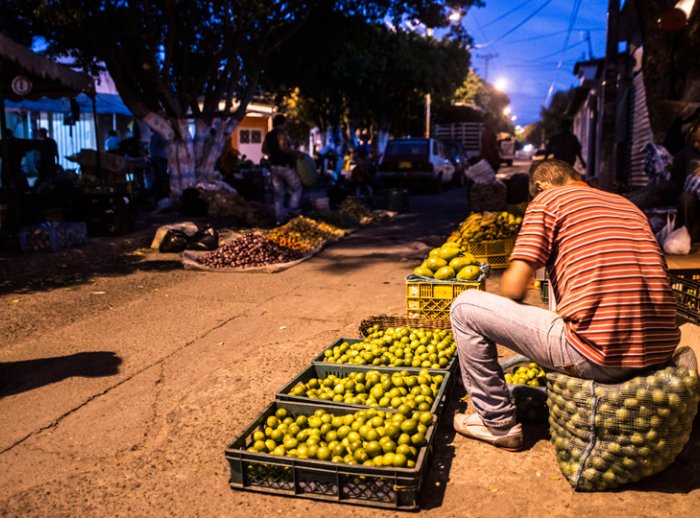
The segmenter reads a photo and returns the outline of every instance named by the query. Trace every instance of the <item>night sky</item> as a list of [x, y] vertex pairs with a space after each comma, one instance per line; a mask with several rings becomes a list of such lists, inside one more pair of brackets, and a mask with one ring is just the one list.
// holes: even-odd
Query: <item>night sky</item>
[[[541, 106], [547, 97], [550, 87], [554, 82], [554, 91], [579, 84], [572, 71], [576, 61], [588, 59], [590, 54], [585, 32], [589, 30], [593, 58], [604, 57], [607, 0], [485, 0], [485, 7], [471, 9], [462, 22], [473, 39], [476, 48], [472, 50], [472, 66], [483, 78], [486, 64], [478, 57], [493, 53], [500, 56], [489, 60], [488, 81], [493, 84], [502, 78], [506, 85], [504, 90], [510, 97], [513, 114], [517, 116], [516, 124], [524, 125], [538, 120]], [[576, 5], [580, 6], [567, 43], [566, 38], [573, 11]], [[562, 65], [557, 75], [557, 66], [561, 55]]]

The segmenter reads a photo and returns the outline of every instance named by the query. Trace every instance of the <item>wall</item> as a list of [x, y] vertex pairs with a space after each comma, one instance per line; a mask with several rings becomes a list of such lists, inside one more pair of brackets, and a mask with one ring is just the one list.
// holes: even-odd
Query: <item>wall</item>
[[266, 116], [255, 114], [247, 114], [231, 135], [231, 139], [232, 147], [237, 150], [248, 159], [258, 164], [263, 156], [261, 148], [263, 140], [270, 128], [270, 118]]

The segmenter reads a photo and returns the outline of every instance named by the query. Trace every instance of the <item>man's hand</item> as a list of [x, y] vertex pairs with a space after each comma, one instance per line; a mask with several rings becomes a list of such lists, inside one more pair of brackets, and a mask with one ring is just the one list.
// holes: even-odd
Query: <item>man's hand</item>
[[512, 260], [509, 267], [504, 273], [501, 282], [501, 295], [519, 302], [523, 300], [527, 291], [528, 285], [536, 269], [534, 264], [521, 260]]

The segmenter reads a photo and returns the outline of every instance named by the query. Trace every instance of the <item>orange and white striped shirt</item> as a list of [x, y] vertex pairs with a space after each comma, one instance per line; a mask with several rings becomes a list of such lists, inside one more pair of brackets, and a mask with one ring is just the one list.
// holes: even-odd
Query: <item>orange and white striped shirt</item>
[[640, 368], [663, 363], [671, 356], [679, 341], [680, 333], [676, 325], [676, 311], [674, 297], [670, 287], [665, 260], [644, 214], [634, 205], [623, 197], [577, 183], [547, 190], [541, 193], [529, 204], [510, 260], [524, 260], [547, 268], [557, 305], [557, 311], [566, 322], [566, 333], [569, 343], [590, 360], [602, 366]]

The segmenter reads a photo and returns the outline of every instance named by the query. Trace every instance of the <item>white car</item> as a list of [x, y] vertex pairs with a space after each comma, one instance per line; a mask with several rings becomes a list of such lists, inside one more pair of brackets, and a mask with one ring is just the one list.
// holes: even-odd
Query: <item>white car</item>
[[431, 138], [407, 138], [405, 139], [393, 139], [388, 142], [383, 156], [378, 168], [377, 177], [384, 183], [429, 183], [434, 191], [439, 192], [443, 184], [451, 183], [455, 169], [451, 161], [447, 158], [443, 143]]

